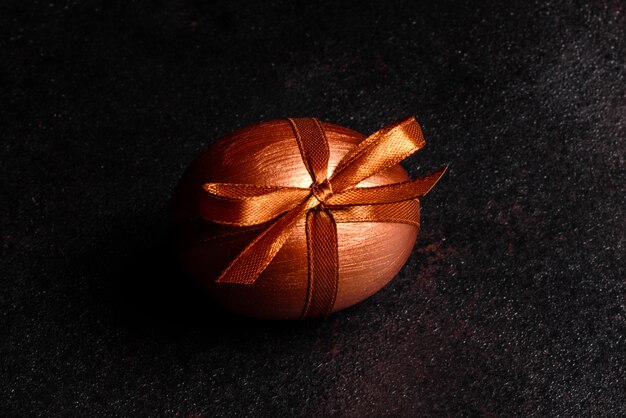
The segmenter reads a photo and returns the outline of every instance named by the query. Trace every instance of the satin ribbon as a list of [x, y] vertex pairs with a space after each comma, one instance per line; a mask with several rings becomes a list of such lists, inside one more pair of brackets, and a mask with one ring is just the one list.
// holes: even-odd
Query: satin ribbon
[[321, 317], [330, 313], [335, 303], [339, 276], [339, 262], [336, 223], [341, 222], [399, 222], [419, 227], [419, 197], [426, 195], [446, 171], [445, 167], [415, 180], [381, 186], [362, 188], [354, 187], [361, 181], [398, 163], [424, 146], [425, 142], [420, 126], [412, 116], [385, 127], [365, 139], [344, 156], [330, 177], [328, 177], [329, 145], [320, 122], [314, 118], [299, 118], [289, 119], [304, 163], [312, 179], [310, 188], [220, 183], [205, 183], [200, 205], [200, 215], [206, 220], [236, 227], [245, 227], [266, 224], [259, 234], [228, 266], [215, 281], [220, 283], [253, 284], [279, 251], [299, 221], [306, 218], [306, 231], [308, 266], [308, 286], [307, 297], [301, 317]]

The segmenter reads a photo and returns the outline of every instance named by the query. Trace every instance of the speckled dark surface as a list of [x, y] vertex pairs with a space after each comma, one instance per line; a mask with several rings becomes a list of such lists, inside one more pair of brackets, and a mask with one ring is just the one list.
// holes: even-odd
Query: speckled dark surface
[[[221, 1], [210, 7], [201, 1], [115, 1], [32, 2], [13, 0], [0, 5], [1, 248], [0, 271], [0, 414], [7, 416], [174, 416], [437, 416], [626, 416], [626, 335], [625, 288], [626, 4], [617, 0], [590, 2], [521, 2], [484, 1], [362, 2], [296, 6], [291, 2]], [[267, 323], [236, 318], [208, 304], [178, 271], [168, 255], [164, 220], [167, 201], [182, 171], [206, 145], [235, 128], [265, 119], [311, 115], [367, 133], [410, 113], [422, 123], [429, 145], [404, 164], [414, 176], [449, 162], [452, 169], [423, 203], [423, 232], [408, 264], [388, 287], [364, 303], [319, 322]]]

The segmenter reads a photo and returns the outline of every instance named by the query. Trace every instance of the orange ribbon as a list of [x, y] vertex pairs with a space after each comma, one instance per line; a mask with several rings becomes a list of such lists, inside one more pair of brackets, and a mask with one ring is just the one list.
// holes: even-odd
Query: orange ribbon
[[446, 167], [415, 180], [375, 187], [357, 188], [359, 182], [398, 163], [424, 146], [425, 142], [420, 126], [414, 118], [410, 117], [385, 127], [368, 137], [351, 150], [338, 164], [332, 175], [328, 177], [329, 146], [324, 131], [319, 121], [314, 118], [299, 118], [289, 119], [304, 163], [313, 180], [310, 188], [219, 183], [205, 183], [200, 206], [200, 216], [215, 223], [241, 227], [268, 223], [259, 235], [229, 264], [215, 282], [251, 285], [274, 258], [300, 220], [305, 218], [308, 256], [308, 286], [307, 297], [301, 317], [318, 317], [327, 315], [333, 308], [337, 292], [339, 268], [336, 222], [401, 222], [419, 227], [419, 198], [427, 194], [445, 172]]

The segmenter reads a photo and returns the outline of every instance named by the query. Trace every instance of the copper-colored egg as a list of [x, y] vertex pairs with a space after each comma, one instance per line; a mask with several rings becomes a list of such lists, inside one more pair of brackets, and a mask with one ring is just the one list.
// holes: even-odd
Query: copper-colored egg
[[[198, 217], [199, 198], [205, 183], [216, 182], [263, 185], [309, 187], [312, 181], [302, 160], [292, 128], [287, 120], [277, 120], [257, 124], [240, 129], [222, 138], [205, 150], [186, 171], [176, 189], [171, 206], [170, 219], [176, 237], [180, 260], [185, 271], [205, 288], [208, 295], [216, 302], [235, 312], [248, 316], [267, 319], [297, 319], [302, 312], [307, 294], [307, 248], [303, 219], [269, 265], [252, 285], [247, 285], [213, 282], [217, 277], [259, 231], [253, 228], [248, 234], [228, 235], [229, 228], [213, 224]], [[339, 282], [333, 312], [349, 307], [376, 293], [396, 275], [409, 257], [418, 232], [415, 226], [399, 223], [337, 223], [339, 263]], [[328, 171], [330, 176], [341, 158], [365, 137], [355, 131], [329, 123], [322, 123], [330, 148]], [[402, 182], [410, 179], [401, 165], [396, 165], [359, 183], [356, 187], [365, 187]]]

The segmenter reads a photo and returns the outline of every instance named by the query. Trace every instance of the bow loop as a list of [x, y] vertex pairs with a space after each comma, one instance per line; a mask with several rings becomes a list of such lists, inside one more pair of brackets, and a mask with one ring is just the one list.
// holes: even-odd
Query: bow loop
[[308, 189], [291, 187], [271, 186], [260, 186], [236, 184], [214, 183], [207, 183], [203, 185], [204, 191], [200, 198], [199, 215], [205, 219], [221, 224], [237, 226], [250, 226], [265, 223], [296, 207], [309, 193]]
[[408, 117], [385, 127], [366, 138], [349, 152], [339, 163], [331, 177], [334, 190], [338, 193], [356, 185], [363, 180], [388, 168], [398, 163], [424, 146], [425, 142], [422, 131], [414, 117]]

